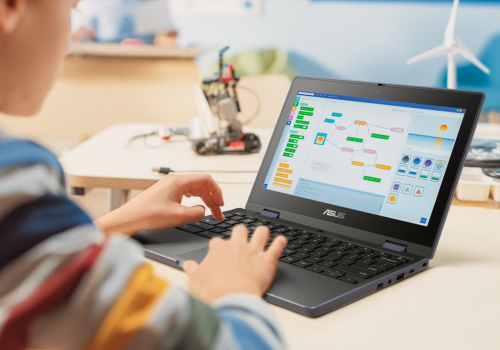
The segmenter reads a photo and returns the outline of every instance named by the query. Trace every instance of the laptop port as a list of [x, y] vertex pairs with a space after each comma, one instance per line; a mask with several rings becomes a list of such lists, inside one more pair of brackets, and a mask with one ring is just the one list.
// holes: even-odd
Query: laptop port
[[392, 283], [392, 279], [391, 278], [388, 282], [388, 284], [391, 284]]
[[411, 274], [414, 272], [414, 269], [413, 269], [408, 272]]
[[397, 281], [398, 281], [404, 278], [404, 273], [400, 274], [397, 276]]
[[383, 288], [383, 283], [381, 283], [377, 285], [377, 290], [379, 290]]
[[425, 263], [421, 266], [426, 267], [427, 265], [427, 263]]

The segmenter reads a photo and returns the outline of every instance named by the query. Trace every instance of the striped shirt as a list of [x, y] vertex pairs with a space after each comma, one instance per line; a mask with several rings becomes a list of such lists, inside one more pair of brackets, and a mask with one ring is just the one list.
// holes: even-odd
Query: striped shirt
[[126, 350], [133, 349], [147, 350], [160, 349], [284, 349], [285, 344], [282, 332], [275, 317], [268, 306], [262, 299], [246, 294], [233, 294], [221, 298], [209, 306], [194, 298], [185, 291], [158, 277], [144, 258], [140, 245], [121, 235], [105, 236], [94, 226], [91, 218], [65, 195], [63, 171], [55, 156], [45, 148], [33, 142], [11, 137], [0, 130], [0, 349], [16, 350], [29, 348], [44, 349]]

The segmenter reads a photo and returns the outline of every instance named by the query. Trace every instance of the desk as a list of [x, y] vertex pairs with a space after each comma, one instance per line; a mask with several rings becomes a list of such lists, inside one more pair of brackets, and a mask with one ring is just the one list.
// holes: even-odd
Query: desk
[[[310, 319], [281, 308], [272, 306], [282, 323], [291, 349], [500, 349], [499, 317], [500, 313], [500, 231], [500, 211], [496, 209], [452, 205], [436, 256], [431, 262], [429, 269], [408, 279], [403, 283], [397, 283], [370, 296], [316, 319]], [[212, 169], [216, 163], [227, 168], [235, 167], [241, 170], [257, 170], [264, 153], [240, 157], [200, 157], [191, 153], [189, 143], [176, 139], [175, 155], [169, 152], [169, 146], [147, 150], [140, 139], [125, 148], [131, 136], [153, 130], [157, 124], [143, 123], [118, 125], [105, 130], [60, 158], [68, 177], [68, 181], [72, 186], [93, 187], [106, 187], [118, 189], [145, 189], [162, 176], [149, 171], [152, 167], [169, 166], [175, 169]], [[225, 210], [245, 206], [255, 174], [238, 175], [238, 180], [227, 174], [212, 174], [221, 184], [225, 199]], [[157, 272], [182, 287], [189, 288], [185, 274], [174, 268], [152, 261]], [[264, 151], [272, 129], [255, 129], [250, 130], [262, 137]], [[190, 198], [185, 200], [186, 205], [199, 204], [199, 199]]]

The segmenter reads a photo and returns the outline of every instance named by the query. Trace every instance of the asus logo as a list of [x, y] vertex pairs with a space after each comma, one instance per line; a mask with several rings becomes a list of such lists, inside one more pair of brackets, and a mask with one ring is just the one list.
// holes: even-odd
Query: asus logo
[[327, 209], [323, 214], [324, 215], [326, 215], [341, 219], [344, 219], [345, 217], [345, 213], [338, 213], [335, 211]]

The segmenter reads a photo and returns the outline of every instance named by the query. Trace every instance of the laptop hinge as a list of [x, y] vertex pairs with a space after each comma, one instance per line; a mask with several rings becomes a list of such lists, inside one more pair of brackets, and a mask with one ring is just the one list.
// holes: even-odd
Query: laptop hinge
[[272, 211], [265, 209], [259, 214], [262, 215], [273, 218], [279, 218], [280, 213]]
[[402, 245], [387, 241], [383, 244], [383, 246], [381, 247], [385, 248], [399, 252], [401, 252], [406, 251], [407, 247], [407, 246]]

